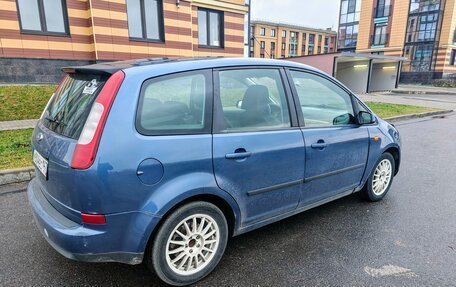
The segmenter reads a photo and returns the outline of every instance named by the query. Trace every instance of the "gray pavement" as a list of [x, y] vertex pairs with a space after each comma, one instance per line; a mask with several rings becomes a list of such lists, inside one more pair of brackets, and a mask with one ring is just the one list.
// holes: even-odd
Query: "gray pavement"
[[[456, 115], [452, 115], [442, 118], [429, 118], [398, 123], [403, 141], [403, 160], [400, 173], [395, 179], [390, 192], [384, 200], [378, 203], [365, 203], [355, 195], [333, 202], [233, 239], [229, 242], [226, 253], [217, 269], [197, 286], [454, 286], [456, 281], [456, 171], [456, 150], [453, 145], [456, 134]], [[143, 266], [130, 266], [119, 264], [91, 264], [71, 261], [62, 257], [49, 246], [35, 226], [26, 198], [23, 185], [0, 187], [0, 286], [160, 286], [158, 279]]]
[[0, 131], [9, 130], [14, 130], [23, 129], [34, 128], [38, 120], [39, 119], [31, 119], [29, 120], [25, 120], [5, 121], [0, 121]]

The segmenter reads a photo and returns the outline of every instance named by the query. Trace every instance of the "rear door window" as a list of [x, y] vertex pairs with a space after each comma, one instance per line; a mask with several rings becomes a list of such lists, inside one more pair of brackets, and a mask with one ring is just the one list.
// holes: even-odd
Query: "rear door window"
[[285, 91], [279, 70], [267, 68], [254, 68], [250, 69], [228, 70], [219, 72], [220, 99], [223, 113], [222, 125], [221, 129], [224, 131], [246, 131], [271, 130], [287, 128], [291, 127], [289, 111]]
[[63, 136], [74, 139], [78, 139], [86, 121], [89, 113], [94, 102], [105, 83], [108, 77], [103, 75], [73, 74], [69, 74], [63, 81], [52, 97], [42, 117], [42, 123], [49, 129]]
[[194, 72], [185, 72], [161, 77], [148, 80], [143, 84], [137, 116], [137, 129], [141, 134], [150, 135], [175, 134], [186, 134], [205, 133], [210, 132], [211, 124], [211, 110], [212, 76], [210, 71], [196, 71]]

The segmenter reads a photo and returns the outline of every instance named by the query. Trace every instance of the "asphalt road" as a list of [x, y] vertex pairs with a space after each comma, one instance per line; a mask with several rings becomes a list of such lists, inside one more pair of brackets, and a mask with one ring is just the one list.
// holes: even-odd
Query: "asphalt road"
[[[456, 279], [456, 115], [451, 115], [444, 118], [422, 119], [398, 124], [404, 143], [403, 162], [400, 173], [395, 179], [391, 191], [383, 201], [375, 204], [363, 202], [355, 195], [336, 201], [250, 233], [234, 238], [229, 242], [226, 253], [218, 268], [197, 286], [409, 286], [455, 286]], [[49, 246], [35, 227], [22, 185], [0, 188], [0, 286], [159, 286], [158, 279], [143, 266], [130, 266], [118, 264], [91, 264], [70, 261], [62, 257]]]

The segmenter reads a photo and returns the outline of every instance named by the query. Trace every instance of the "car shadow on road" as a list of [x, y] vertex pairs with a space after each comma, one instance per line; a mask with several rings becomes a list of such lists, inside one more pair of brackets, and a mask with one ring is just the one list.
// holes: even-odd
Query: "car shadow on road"
[[[224, 258], [214, 272], [202, 281], [202, 285], [218, 285], [223, 281], [225, 286], [235, 282], [247, 282], [245, 276], [251, 276], [255, 270], [256, 276], [260, 276], [259, 281], [266, 271], [258, 270], [257, 265], [262, 262], [283, 263], [283, 259], [292, 257], [296, 254], [301, 257], [314, 252], [316, 246], [322, 239], [322, 232], [339, 228], [341, 222], [333, 220], [341, 216], [341, 209], [349, 214], [351, 209], [356, 209], [365, 204], [355, 194], [310, 210], [259, 229], [233, 238], [229, 241]], [[54, 273], [56, 264], [60, 271], [55, 274], [58, 278], [52, 278], [57, 282], [65, 282], [69, 285], [121, 285], [125, 284], [139, 286], [165, 286], [154, 273], [149, 270], [144, 264], [133, 266], [114, 263], [91, 263], [75, 262], [64, 258], [48, 247], [50, 256], [48, 262], [53, 262], [49, 267]]]

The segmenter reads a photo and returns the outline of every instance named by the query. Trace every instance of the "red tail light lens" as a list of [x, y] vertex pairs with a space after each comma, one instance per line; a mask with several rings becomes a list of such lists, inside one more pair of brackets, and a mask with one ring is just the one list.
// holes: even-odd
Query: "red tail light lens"
[[125, 76], [122, 71], [118, 71], [108, 79], [92, 107], [83, 129], [80, 136], [74, 152], [71, 164], [71, 167], [75, 169], [87, 169], [93, 164], [101, 137], [108, 115], [117, 93], [123, 81]]
[[82, 219], [82, 223], [91, 224], [106, 224], [106, 219], [105, 215], [97, 214], [88, 214], [82, 213], [81, 215]]

